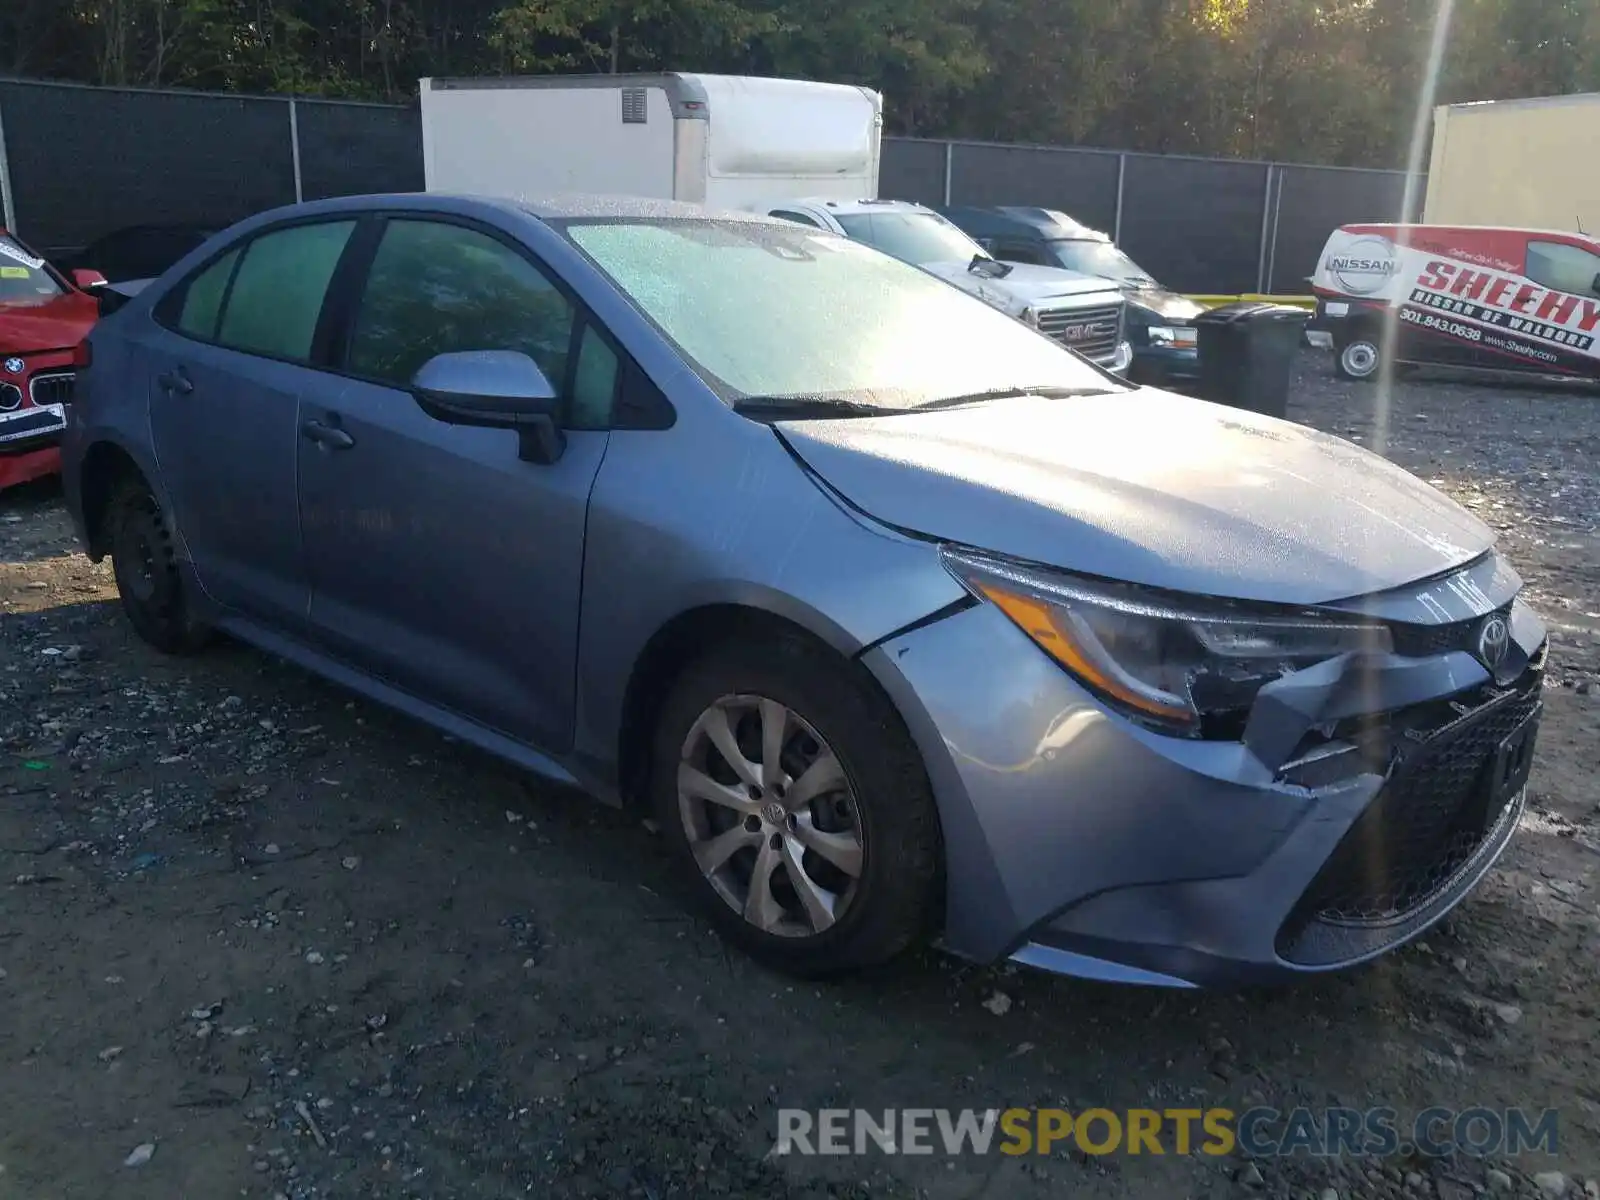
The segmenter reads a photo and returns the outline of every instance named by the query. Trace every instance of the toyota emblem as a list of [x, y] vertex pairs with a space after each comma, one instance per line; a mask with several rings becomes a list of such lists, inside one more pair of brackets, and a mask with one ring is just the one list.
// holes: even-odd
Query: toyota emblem
[[13, 375], [22, 373], [25, 366], [24, 360], [19, 357], [9, 357], [4, 360], [3, 366], [6, 372]]
[[1510, 628], [1504, 617], [1495, 614], [1488, 617], [1480, 627], [1477, 639], [1477, 654], [1481, 661], [1491, 670], [1497, 670], [1506, 659], [1510, 646]]

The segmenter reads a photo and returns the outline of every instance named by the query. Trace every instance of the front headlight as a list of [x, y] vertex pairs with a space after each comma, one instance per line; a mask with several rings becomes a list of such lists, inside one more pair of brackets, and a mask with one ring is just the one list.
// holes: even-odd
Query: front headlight
[[1245, 715], [1261, 687], [1291, 671], [1348, 653], [1391, 653], [1392, 641], [1387, 627], [1293, 610], [1266, 613], [1226, 602], [1166, 595], [1127, 585], [1089, 580], [947, 547], [942, 553], [947, 568], [978, 597], [990, 601], [1078, 681], [1128, 715], [1163, 732], [1202, 736], [1207, 719]]
[[1020, 314], [1018, 314], [1020, 320], [1034, 328], [1040, 328], [1040, 320], [1038, 310], [1031, 305], [1024, 308]]
[[1149, 326], [1148, 331], [1149, 340], [1151, 345], [1179, 348], [1194, 348], [1197, 344], [1197, 329], [1190, 327]]

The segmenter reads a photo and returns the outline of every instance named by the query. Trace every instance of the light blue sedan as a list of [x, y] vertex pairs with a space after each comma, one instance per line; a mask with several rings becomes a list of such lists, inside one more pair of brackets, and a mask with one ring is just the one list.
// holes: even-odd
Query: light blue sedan
[[265, 213], [212, 238], [96, 327], [85, 347], [64, 450], [67, 496], [88, 554], [111, 557], [126, 616], [140, 636], [169, 653], [197, 651], [215, 630], [257, 645], [535, 771], [655, 813], [689, 887], [725, 936], [766, 962], [808, 976], [865, 967], [931, 939], [968, 958], [1170, 986], [1291, 977], [1365, 961], [1421, 933], [1468, 893], [1508, 843], [1521, 810], [1540, 706], [1546, 635], [1484, 525], [1436, 491], [1365, 450], [1298, 426], [1123, 383], [1026, 325], [872, 248], [777, 220], [638, 201], [520, 202], [408, 195], [339, 199]]

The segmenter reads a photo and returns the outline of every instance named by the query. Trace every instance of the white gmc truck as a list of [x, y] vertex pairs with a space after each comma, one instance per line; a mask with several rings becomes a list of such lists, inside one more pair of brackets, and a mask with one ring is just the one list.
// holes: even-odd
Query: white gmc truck
[[646, 76], [570, 76], [452, 79], [424, 78], [420, 85], [426, 190], [504, 196], [546, 196], [572, 192], [643, 196], [762, 213], [822, 228], [863, 242], [919, 266], [1037, 328], [1104, 368], [1123, 373], [1131, 362], [1121, 291], [1105, 281], [1067, 270], [1000, 263], [947, 220], [918, 204], [877, 199], [882, 123], [882, 96], [856, 86], [779, 79], [670, 73]]

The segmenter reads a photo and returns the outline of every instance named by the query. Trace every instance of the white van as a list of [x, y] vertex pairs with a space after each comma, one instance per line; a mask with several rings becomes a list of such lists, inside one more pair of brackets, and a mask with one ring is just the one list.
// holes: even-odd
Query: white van
[[1387, 360], [1400, 365], [1432, 365], [1600, 380], [1600, 239], [1580, 233], [1495, 227], [1373, 224], [1346, 226], [1334, 232], [1323, 251], [1312, 283], [1318, 298], [1316, 316], [1308, 328], [1314, 343], [1333, 350], [1337, 373], [1350, 380], [1374, 380]]

